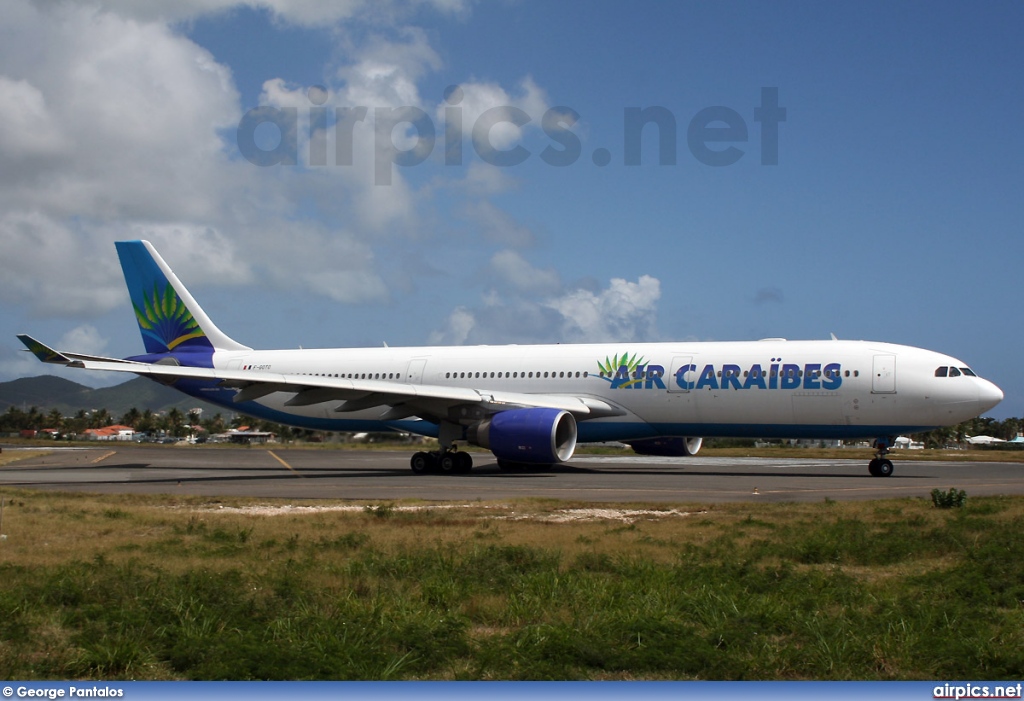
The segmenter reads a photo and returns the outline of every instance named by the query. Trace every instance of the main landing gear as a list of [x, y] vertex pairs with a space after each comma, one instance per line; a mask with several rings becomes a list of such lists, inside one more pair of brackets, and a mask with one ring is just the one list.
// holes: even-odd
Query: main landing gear
[[464, 439], [465, 429], [457, 423], [442, 420], [439, 424], [438, 440], [440, 449], [436, 451], [424, 452], [417, 452], [411, 457], [410, 465], [413, 472], [418, 475], [438, 472], [444, 474], [464, 474], [472, 471], [473, 463], [469, 453], [457, 451], [456, 441]]
[[891, 440], [887, 438], [880, 438], [875, 441], [874, 446], [876, 449], [876, 457], [869, 462], [868, 470], [871, 475], [877, 477], [888, 477], [893, 474], [894, 468], [892, 461], [884, 457], [889, 451], [889, 447]]
[[444, 474], [463, 474], [468, 473], [472, 470], [473, 464], [471, 455], [466, 452], [458, 452], [453, 445], [450, 449], [438, 451], [424, 452], [418, 452], [413, 455], [410, 461], [411, 470], [416, 474], [424, 474], [438, 472]]

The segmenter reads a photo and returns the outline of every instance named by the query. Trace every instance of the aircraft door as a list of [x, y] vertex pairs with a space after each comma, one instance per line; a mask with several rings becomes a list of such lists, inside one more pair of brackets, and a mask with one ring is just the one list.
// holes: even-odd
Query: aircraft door
[[692, 356], [677, 356], [673, 358], [670, 374], [666, 379], [667, 392], [688, 392], [694, 387], [697, 378], [696, 373], [696, 369], [692, 362]]
[[875, 355], [873, 363], [872, 384], [872, 393], [880, 394], [883, 393], [896, 393], [895, 376], [895, 367], [896, 355]]
[[412, 359], [407, 367], [406, 379], [409, 384], [421, 384], [425, 367], [427, 360], [426, 358]]

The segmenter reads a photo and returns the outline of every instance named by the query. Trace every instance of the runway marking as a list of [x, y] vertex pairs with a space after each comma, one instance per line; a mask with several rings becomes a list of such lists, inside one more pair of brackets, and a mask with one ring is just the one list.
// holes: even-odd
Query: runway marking
[[96, 464], [116, 454], [117, 451], [110, 451], [96, 458], [89, 463]]
[[284, 460], [272, 451], [267, 451], [269, 455], [270, 455], [274, 458], [286, 468], [291, 471], [295, 474], [300, 477], [305, 477], [296, 470]]

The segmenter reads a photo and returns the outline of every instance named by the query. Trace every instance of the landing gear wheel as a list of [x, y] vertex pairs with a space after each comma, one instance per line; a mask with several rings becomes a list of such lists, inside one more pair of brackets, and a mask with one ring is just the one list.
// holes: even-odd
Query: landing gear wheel
[[423, 452], [417, 452], [411, 457], [410, 464], [412, 470], [415, 474], [420, 475], [425, 474], [431, 471], [432, 463], [433, 462], [432, 457], [429, 453]]
[[450, 452], [446, 452], [439, 457], [438, 464], [441, 473], [448, 474], [454, 473], [457, 469], [458, 461], [457, 453]]
[[890, 477], [894, 471], [894, 467], [892, 461], [882, 458], [874, 458], [869, 463], [869, 472], [872, 476], [879, 477]]
[[889, 477], [893, 474], [894, 468], [893, 463], [887, 459], [879, 459], [877, 463], [875, 475], [881, 477]]
[[455, 453], [456, 461], [456, 466], [455, 470], [457, 473], [464, 474], [471, 472], [473, 465], [472, 457], [469, 453], [463, 452]]

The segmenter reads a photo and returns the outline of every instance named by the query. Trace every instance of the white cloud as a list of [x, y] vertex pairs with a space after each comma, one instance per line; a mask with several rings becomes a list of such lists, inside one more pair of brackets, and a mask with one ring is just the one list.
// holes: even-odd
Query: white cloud
[[472, 3], [468, 0], [334, 0], [328, 2], [322, 0], [100, 0], [100, 5], [121, 15], [144, 21], [178, 22], [246, 7], [270, 12], [277, 21], [305, 27], [329, 27], [346, 20], [361, 16], [370, 20], [385, 21], [414, 12], [421, 5], [432, 7], [443, 13], [454, 15], [464, 14]]
[[557, 311], [563, 318], [562, 332], [565, 340], [581, 342], [631, 340], [653, 340], [657, 335], [655, 318], [656, 304], [660, 296], [660, 280], [643, 274], [636, 283], [618, 278], [612, 279], [609, 287], [597, 294], [587, 290], [575, 290], [547, 302], [546, 306]]
[[[174, 267], [181, 268], [191, 282], [243, 285], [254, 281], [253, 266], [274, 250], [275, 279], [336, 301], [382, 300], [388, 295], [375, 269], [373, 252], [352, 232], [296, 222], [296, 202], [313, 192], [336, 200], [339, 186], [322, 183], [325, 173], [282, 168], [264, 169], [228, 157], [220, 131], [232, 133], [242, 113], [229, 69], [216, 63], [208, 52], [159, 22], [139, 21], [71, 3], [40, 7], [14, 0], [7, 20], [0, 20], [0, 35], [11, 40], [0, 45], [0, 162], [18, 165], [0, 173], [0, 300], [43, 315], [75, 317], [97, 315], [127, 300], [111, 242], [127, 238], [149, 238]], [[368, 181], [362, 195], [346, 200], [374, 226], [412, 218], [412, 197], [404, 184], [373, 190]], [[277, 103], [299, 98], [271, 80], [268, 87]]]
[[660, 297], [660, 281], [644, 274], [635, 282], [617, 278], [611, 280], [608, 287], [597, 292], [579, 288], [570, 289], [536, 302], [517, 296], [504, 300], [492, 291], [485, 296], [482, 309], [457, 308], [446, 321], [443, 329], [433, 332], [431, 343], [470, 344], [518, 343], [655, 341], [658, 337], [656, 319], [657, 303]]
[[0, 117], [4, 124], [0, 145], [0, 162], [15, 164], [0, 175], [0, 299], [49, 315], [81, 316], [101, 313], [126, 300], [111, 242], [149, 226], [157, 232], [168, 227], [195, 228], [195, 221], [214, 222], [222, 218], [226, 203], [250, 174], [227, 160], [218, 131], [238, 122], [238, 97], [228, 71], [206, 51], [160, 24], [139, 22], [71, 3], [39, 5], [13, 0], [5, 8], [13, 11], [0, 24]]
[[[111, 242], [139, 238], [151, 240], [188, 284], [264, 285], [342, 304], [391, 303], [393, 290], [416, 290], [418, 285], [402, 278], [389, 289], [380, 269], [393, 278], [428, 274], [421, 249], [401, 243], [426, 239], [440, 246], [451, 245], [428, 230], [435, 192], [446, 189], [457, 199], [451, 207], [491, 243], [518, 249], [534, 243], [531, 230], [488, 201], [471, 201], [460, 208], [458, 197], [484, 197], [511, 189], [516, 181], [500, 169], [475, 160], [467, 143], [466, 167], [446, 170], [422, 189], [410, 184], [409, 171], [394, 166], [390, 186], [376, 185], [373, 108], [414, 106], [433, 116], [444, 111], [442, 96], [422, 97], [423, 78], [443, 66], [426, 33], [397, 21], [420, 10], [417, 2], [327, 4], [303, 0], [183, 0], [102, 0], [88, 5], [7, 0], [0, 24], [0, 164], [0, 263], [0, 303], [33, 315], [90, 319], [128, 301]], [[328, 168], [309, 165], [309, 142], [298, 144], [302, 159], [297, 167], [260, 168], [236, 156], [232, 139], [244, 110], [230, 69], [172, 25], [242, 6], [267, 9], [279, 22], [336, 28], [351, 18], [365, 19], [370, 35], [354, 44], [348, 37], [367, 33], [336, 32], [341, 67], [327, 67], [327, 108], [368, 106], [369, 118], [354, 125], [353, 166], [334, 166], [334, 134], [327, 135]], [[489, 309], [514, 309], [516, 322], [506, 325], [519, 336], [552, 335], [565, 323], [553, 301], [559, 298], [561, 284], [556, 270], [534, 267], [519, 254], [507, 249], [492, 255], [488, 269], [500, 284]], [[548, 102], [543, 90], [529, 77], [508, 91], [495, 83], [466, 81], [462, 105], [467, 131], [485, 109], [511, 107], [524, 110], [533, 118], [526, 130], [538, 130]], [[264, 104], [299, 110], [299, 135], [308, 134], [309, 89], [267, 75], [262, 98]], [[446, 333], [458, 343], [490, 333], [477, 310], [462, 309], [453, 315]], [[484, 269], [493, 251], [465, 247], [454, 255], [460, 264]], [[491, 134], [495, 146], [513, 146], [525, 130], [500, 123]], [[444, 13], [462, 13], [470, 4], [457, 0], [438, 0], [428, 5]], [[395, 128], [394, 143], [401, 148], [414, 144], [414, 129]], [[436, 121], [435, 165], [441, 160], [444, 121]], [[73, 340], [80, 346], [102, 342], [80, 328]], [[546, 298], [551, 304], [520, 301], [515, 295]], [[498, 293], [513, 293], [513, 301], [502, 306]], [[386, 259], [384, 245], [401, 254]]]
[[473, 226], [473, 233], [478, 234], [488, 241], [509, 246], [523, 247], [533, 244], [535, 240], [533, 233], [529, 228], [520, 224], [508, 213], [485, 200], [476, 200], [464, 204], [460, 209], [459, 214]]
[[[489, 110], [496, 123], [487, 132], [488, 141], [473, 140], [481, 154], [490, 152], [492, 148], [499, 151], [509, 150], [521, 141], [525, 129], [539, 129], [543, 115], [549, 108], [547, 94], [528, 76], [520, 81], [516, 95], [511, 94], [499, 85], [491, 82], [466, 82], [459, 85], [462, 99], [453, 105], [443, 100], [435, 110], [437, 124], [444, 125], [446, 116], [445, 109], [451, 107], [461, 111], [463, 134], [466, 139], [472, 140], [474, 129], [483, 114]], [[521, 127], [511, 121], [514, 117], [513, 110], [522, 110], [531, 120]]]
[[311, 222], [292, 222], [285, 231], [271, 232], [257, 229], [253, 235], [260, 241], [255, 274], [264, 285], [271, 285], [277, 289], [302, 292], [307, 291], [336, 302], [351, 303], [385, 302], [390, 298], [387, 286], [375, 271], [375, 257], [371, 246], [344, 230], [331, 231]]
[[99, 245], [98, 237], [88, 229], [76, 228], [37, 211], [14, 210], [0, 214], [0, 248], [4, 253], [0, 258], [0, 299], [5, 305], [27, 307], [37, 315], [81, 317], [98, 315], [127, 300], [112, 247], [102, 246], [102, 253], [96, 250]]
[[57, 127], [41, 91], [26, 80], [13, 80], [0, 74], [0, 122], [5, 126], [0, 132], [0, 150], [7, 164], [33, 158], [48, 157], [58, 153], [69, 145]]
[[127, 227], [123, 236], [119, 234], [117, 238], [148, 240], [155, 246], [171, 267], [177, 271], [181, 270], [190, 283], [197, 284], [211, 283], [216, 284], [241, 285], [256, 282], [250, 266], [241, 260], [238, 248], [223, 232], [213, 227], [185, 223], [169, 224], [136, 222]]
[[498, 252], [491, 259], [490, 266], [500, 279], [510, 284], [519, 292], [532, 295], [547, 295], [555, 292], [562, 286], [558, 272], [551, 268], [540, 269], [533, 266], [521, 256], [518, 252], [506, 249]]
[[57, 345], [58, 350], [71, 350], [86, 354], [101, 355], [108, 344], [107, 340], [101, 336], [100, 332], [92, 325], [80, 325], [64, 334]]

